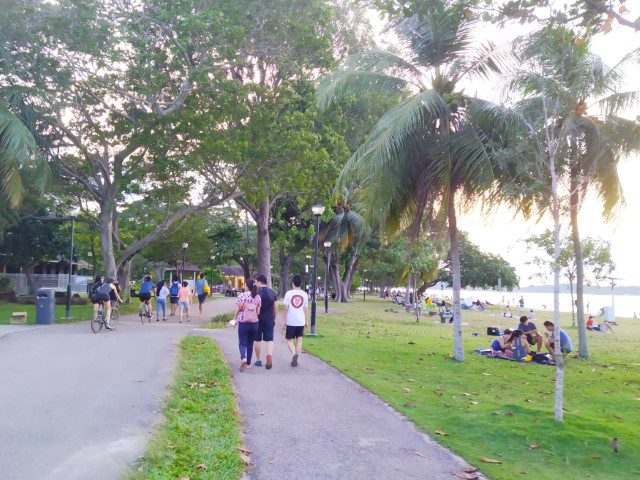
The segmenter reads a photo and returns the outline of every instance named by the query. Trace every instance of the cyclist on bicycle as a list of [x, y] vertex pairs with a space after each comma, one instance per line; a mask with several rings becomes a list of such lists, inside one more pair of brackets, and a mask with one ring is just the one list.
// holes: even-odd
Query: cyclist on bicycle
[[110, 325], [111, 305], [111, 292], [113, 292], [117, 301], [122, 302], [122, 300], [114, 284], [114, 279], [109, 276], [104, 283], [97, 287], [96, 292], [93, 297], [94, 309], [94, 316], [101, 305], [104, 310], [104, 315], [105, 327], [110, 330], [112, 329]]
[[141, 285], [139, 292], [139, 297], [141, 310], [143, 306], [146, 306], [146, 312], [148, 316], [150, 316], [151, 308], [149, 303], [152, 296], [155, 296], [155, 285], [150, 275], [146, 275]]

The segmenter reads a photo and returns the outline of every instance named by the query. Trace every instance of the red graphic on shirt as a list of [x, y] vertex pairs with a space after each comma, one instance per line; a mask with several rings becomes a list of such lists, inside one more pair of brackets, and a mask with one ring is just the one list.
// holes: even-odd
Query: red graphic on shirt
[[300, 295], [293, 295], [291, 299], [291, 305], [295, 308], [301, 308], [304, 303], [304, 298]]

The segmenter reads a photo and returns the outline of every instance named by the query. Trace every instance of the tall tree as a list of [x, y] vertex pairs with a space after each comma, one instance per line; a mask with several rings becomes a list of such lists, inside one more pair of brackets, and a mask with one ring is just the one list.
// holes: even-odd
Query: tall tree
[[[631, 63], [640, 63], [640, 48], [626, 55], [614, 68], [607, 67], [601, 59], [590, 52], [590, 39], [579, 37], [564, 27], [545, 29], [526, 38], [522, 43], [521, 56], [525, 63], [535, 64], [539, 69], [533, 73], [520, 78], [525, 82], [521, 87], [532, 94], [553, 91], [554, 97], [559, 103], [552, 111], [557, 114], [555, 121], [558, 126], [557, 134], [565, 136], [558, 139], [561, 156], [565, 161], [558, 165], [557, 173], [562, 186], [568, 191], [568, 209], [573, 247], [576, 259], [576, 276], [577, 316], [580, 342], [579, 353], [581, 357], [589, 357], [587, 342], [583, 293], [585, 281], [583, 252], [578, 217], [585, 197], [590, 190], [595, 190], [601, 198], [605, 217], [611, 217], [615, 208], [622, 200], [622, 191], [617, 172], [617, 163], [622, 157], [640, 149], [640, 122], [623, 118], [622, 112], [640, 102], [640, 91], [619, 91], [624, 79], [624, 69]], [[588, 109], [597, 110], [588, 114]]]
[[[212, 3], [198, 0], [169, 2], [150, 0], [133, 4], [110, 0], [92, 0], [56, 3], [11, 1], [3, 10], [3, 18], [11, 18], [16, 22], [2, 38], [3, 60], [11, 65], [13, 75], [0, 79], [0, 87], [28, 86], [37, 92], [24, 98], [38, 115], [39, 129], [48, 136], [50, 147], [47, 155], [68, 182], [82, 187], [83, 196], [100, 209], [94, 223], [100, 234], [104, 266], [109, 275], [124, 270], [132, 257], [181, 217], [219, 202], [230, 195], [220, 163], [204, 156], [202, 134], [193, 139], [189, 134], [206, 128], [214, 131], [223, 119], [210, 108], [200, 108], [202, 104], [215, 102], [219, 84], [227, 81], [228, 63], [241, 34], [237, 28], [237, 18], [244, 13], [238, 2], [226, 1]], [[172, 181], [182, 189], [186, 205], [169, 213], [154, 231], [130, 244], [124, 244], [120, 235], [118, 206], [126, 199], [131, 187], [144, 191], [167, 171], [173, 171]], [[208, 178], [204, 194], [196, 201], [189, 204], [189, 193], [196, 183], [196, 176]], [[195, 121], [195, 112], [203, 114]]]
[[398, 230], [402, 225], [408, 226], [412, 241], [419, 239], [425, 211], [437, 202], [440, 208], [440, 218], [448, 218], [454, 297], [454, 358], [464, 361], [460, 296], [460, 259], [458, 245], [457, 208], [492, 187], [498, 165], [493, 152], [502, 142], [501, 131], [509, 127], [511, 115], [497, 106], [465, 94], [458, 84], [463, 79], [488, 76], [492, 72], [500, 71], [500, 56], [492, 44], [473, 45], [472, 31], [476, 22], [466, 16], [461, 6], [444, 1], [414, 2], [379, 2], [387, 6], [392, 20], [390, 25], [398, 39], [398, 51], [374, 50], [349, 57], [345, 66], [328, 77], [318, 89], [319, 105], [324, 107], [348, 95], [388, 94], [405, 98], [382, 117], [358, 151], [351, 158], [342, 174], [341, 182], [356, 181], [356, 193], [365, 216], [372, 221], [379, 219], [389, 228]]

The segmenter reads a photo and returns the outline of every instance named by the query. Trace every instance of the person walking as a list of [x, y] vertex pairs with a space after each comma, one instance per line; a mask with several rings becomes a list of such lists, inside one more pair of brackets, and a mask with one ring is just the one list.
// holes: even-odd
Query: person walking
[[236, 304], [236, 314], [238, 329], [239, 351], [241, 359], [241, 364], [239, 369], [242, 373], [246, 368], [250, 368], [255, 336], [258, 330], [259, 315], [261, 308], [261, 298], [258, 292], [258, 287], [254, 279], [249, 279], [246, 284], [247, 290], [239, 295]]
[[266, 364], [266, 369], [272, 369], [272, 358], [274, 338], [274, 331], [277, 312], [277, 296], [275, 291], [267, 286], [267, 277], [261, 274], [256, 277], [256, 282], [261, 300], [261, 307], [259, 317], [258, 330], [255, 338], [254, 347], [256, 359], [254, 366], [262, 366], [261, 357], [261, 342], [264, 341], [267, 347]]
[[178, 278], [175, 275], [172, 279], [171, 285], [169, 289], [170, 312], [170, 316], [174, 316], [176, 314], [176, 310], [178, 306], [178, 300], [179, 292], [181, 285]]
[[198, 280], [195, 283], [196, 292], [198, 297], [199, 307], [199, 318], [203, 318], [203, 311], [205, 300], [206, 302], [208, 285], [205, 275], [201, 273]]
[[162, 308], [162, 322], [166, 321], [166, 314], [167, 298], [170, 294], [169, 289], [167, 288], [165, 280], [161, 280], [156, 287], [156, 321], [158, 322], [160, 319], [160, 311]]
[[191, 318], [190, 311], [190, 306], [191, 298], [193, 294], [191, 289], [189, 286], [187, 281], [183, 281], [178, 293], [178, 303], [180, 311], [179, 323], [182, 323], [183, 313], [186, 313], [187, 317], [187, 322], [190, 322]]
[[304, 329], [307, 325], [306, 319], [308, 312], [308, 294], [300, 288], [302, 284], [302, 277], [299, 275], [294, 275], [293, 280], [293, 289], [286, 292], [283, 302], [285, 307], [286, 314], [285, 331], [286, 344], [293, 355], [291, 363], [292, 367], [298, 367], [298, 359], [302, 349], [302, 338], [304, 333]]

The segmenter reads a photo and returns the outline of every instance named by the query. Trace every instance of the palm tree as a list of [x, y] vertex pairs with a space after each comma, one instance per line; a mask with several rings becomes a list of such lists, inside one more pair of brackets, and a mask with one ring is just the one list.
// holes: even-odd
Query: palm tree
[[[0, 183], [1, 193], [12, 208], [19, 206], [24, 194], [25, 189], [21, 174], [25, 167], [37, 167], [41, 169], [47, 166], [39, 152], [36, 140], [22, 117], [13, 112], [19, 109], [21, 114], [26, 112], [19, 89], [12, 87], [0, 88], [0, 175], [2, 179]], [[34, 175], [34, 179], [42, 181], [47, 175]]]
[[[568, 191], [568, 204], [573, 246], [576, 262], [576, 303], [579, 338], [579, 356], [585, 358], [589, 356], [587, 341], [583, 294], [584, 290], [584, 259], [579, 228], [578, 216], [587, 192], [593, 188], [602, 199], [604, 216], [609, 219], [622, 200], [622, 191], [617, 172], [617, 165], [620, 158], [634, 151], [640, 150], [640, 123], [620, 117], [620, 112], [640, 102], [640, 91], [618, 92], [624, 79], [624, 69], [631, 62], [640, 60], [640, 48], [625, 56], [614, 68], [607, 67], [601, 58], [591, 53], [589, 39], [578, 37], [566, 28], [549, 27], [526, 38], [521, 44], [521, 56], [523, 68], [530, 70], [517, 76], [515, 86], [531, 95], [552, 95], [557, 102], [555, 121], [562, 146], [562, 158], [566, 161], [559, 173]], [[597, 114], [588, 114], [591, 109], [599, 110]]]
[[500, 162], [494, 154], [505, 138], [502, 134], [517, 117], [497, 106], [465, 94], [458, 84], [463, 80], [478, 77], [486, 77], [501, 70], [506, 58], [493, 44], [477, 44], [471, 36], [475, 22], [460, 6], [443, 1], [417, 2], [389, 25], [398, 37], [398, 52], [377, 49], [348, 58], [345, 66], [325, 79], [318, 88], [318, 103], [323, 108], [347, 95], [388, 94], [402, 99], [382, 117], [362, 145], [348, 162], [341, 175], [339, 183], [354, 181], [357, 185], [357, 202], [367, 221], [383, 224], [388, 231], [397, 231], [407, 226], [411, 242], [418, 241], [425, 209], [436, 206], [441, 219], [447, 219], [454, 293], [454, 359], [464, 361], [461, 322], [460, 291], [461, 287], [457, 221], [457, 208], [467, 206], [480, 195], [495, 185], [495, 176], [501, 168]]

